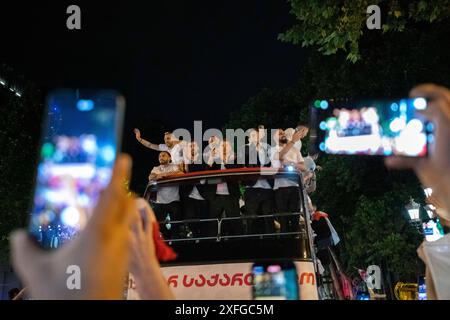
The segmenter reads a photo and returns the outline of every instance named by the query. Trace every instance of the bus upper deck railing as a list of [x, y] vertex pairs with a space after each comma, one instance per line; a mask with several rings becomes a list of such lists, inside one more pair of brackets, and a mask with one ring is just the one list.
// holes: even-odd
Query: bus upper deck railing
[[[183, 225], [197, 223], [204, 223], [213, 222], [217, 224], [217, 231], [216, 236], [196, 237], [188, 237], [169, 239], [165, 239], [166, 242], [196, 241], [203, 240], [214, 240], [219, 241], [222, 239], [253, 238], [257, 237], [284, 236], [305, 236], [305, 230], [299, 229], [299, 231], [289, 232], [256, 233], [231, 235], [223, 235], [221, 225], [222, 227], [223, 222], [237, 220], [253, 220], [269, 218], [291, 217], [296, 216], [302, 217], [301, 213], [281, 213], [277, 214], [272, 214], [253, 216], [249, 215], [245, 215], [238, 217], [231, 217], [207, 219], [190, 219], [175, 221], [159, 221], [159, 225]], [[304, 228], [304, 222], [300, 217], [300, 222], [299, 226]]]

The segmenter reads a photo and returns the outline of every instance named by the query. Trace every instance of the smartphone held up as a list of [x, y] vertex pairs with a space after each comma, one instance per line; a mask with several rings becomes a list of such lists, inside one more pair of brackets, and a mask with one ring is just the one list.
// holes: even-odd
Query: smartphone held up
[[125, 104], [123, 98], [117, 92], [105, 90], [67, 90], [53, 91], [47, 98], [41, 137], [40, 152], [29, 227], [29, 231], [39, 245], [47, 249], [55, 249], [74, 238], [85, 226], [98, 200], [100, 193], [109, 183], [116, 155], [120, 148], [120, 142]]
[[413, 99], [377, 100], [357, 102], [353, 102], [329, 100], [316, 100], [311, 107], [311, 117], [313, 146], [316, 151], [321, 151], [330, 154], [353, 155], [388, 156], [423, 157], [428, 155], [430, 143], [434, 141], [433, 125], [420, 113], [428, 107], [427, 99], [421, 98]]
[[272, 262], [265, 262], [255, 263], [252, 268], [253, 280], [253, 300], [299, 300], [299, 293], [298, 276], [296, 266], [292, 261], [278, 262], [270, 261]]

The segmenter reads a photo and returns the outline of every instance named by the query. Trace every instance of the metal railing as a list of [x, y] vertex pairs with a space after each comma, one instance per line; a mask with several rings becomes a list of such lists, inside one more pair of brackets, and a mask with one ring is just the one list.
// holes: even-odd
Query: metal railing
[[258, 233], [249, 233], [244, 234], [244, 233], [233, 235], [222, 235], [222, 226], [223, 222], [237, 220], [241, 221], [250, 220], [255, 220], [259, 219], [263, 220], [269, 218], [290, 217], [299, 216], [299, 222], [303, 216], [301, 213], [277, 213], [279, 214], [255, 215], [244, 215], [237, 217], [229, 217], [209, 219], [190, 219], [174, 221], [159, 221], [159, 224], [163, 226], [170, 224], [171, 225], [185, 225], [195, 223], [215, 222], [217, 226], [216, 229], [216, 236], [196, 237], [187, 237], [175, 239], [165, 239], [166, 242], [194, 241], [199, 240], [211, 240], [213, 239], [219, 241], [222, 239], [238, 238], [261, 237], [273, 236], [288, 235], [300, 235], [305, 234], [304, 229], [302, 232], [301, 228], [304, 228], [304, 222], [299, 224], [299, 231], [289, 232]]

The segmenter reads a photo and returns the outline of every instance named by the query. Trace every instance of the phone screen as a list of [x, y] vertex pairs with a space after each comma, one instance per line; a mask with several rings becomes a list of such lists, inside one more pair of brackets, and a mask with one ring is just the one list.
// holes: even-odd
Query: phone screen
[[116, 154], [120, 147], [119, 142], [121, 131], [124, 108], [123, 98], [113, 91], [95, 91], [85, 92], [77, 90], [60, 90], [49, 95], [47, 99], [46, 112], [41, 141], [39, 162], [37, 169], [37, 177], [32, 206], [29, 231], [42, 247], [50, 249], [56, 248], [76, 237], [80, 230], [84, 228], [98, 200], [100, 193], [109, 183]]
[[254, 264], [252, 272], [253, 272], [253, 296], [254, 300], [299, 300], [299, 292], [297, 271], [295, 265], [291, 262], [289, 263], [272, 263]]
[[418, 112], [427, 109], [427, 101], [423, 97], [413, 99], [383, 100], [352, 103], [329, 100], [316, 100], [311, 108], [312, 133], [315, 149], [329, 154], [362, 155], [424, 157], [428, 155], [428, 145], [434, 140], [432, 123], [427, 122], [425, 118]]
[[437, 219], [432, 219], [428, 221], [422, 223], [423, 234], [424, 234], [426, 241], [430, 241], [431, 242], [436, 241], [440, 239], [445, 236], [444, 231], [442, 226], [440, 223], [439, 218], [435, 218]]
[[427, 300], [426, 285], [425, 278], [424, 276], [420, 276], [418, 282], [418, 300]]

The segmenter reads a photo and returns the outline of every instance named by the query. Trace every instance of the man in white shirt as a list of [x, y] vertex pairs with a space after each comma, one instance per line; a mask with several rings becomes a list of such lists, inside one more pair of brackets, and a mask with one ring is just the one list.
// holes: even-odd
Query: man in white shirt
[[[289, 140], [287, 141], [292, 141], [294, 133], [295, 135], [296, 130], [293, 128], [288, 128], [284, 130], [286, 137]], [[299, 150], [301, 150], [302, 146], [302, 142], [301, 140], [297, 140], [293, 146]]]
[[[165, 221], [168, 216], [171, 221], [177, 221], [181, 219], [181, 214], [179, 190], [179, 186], [169, 186], [165, 187], [158, 187], [156, 199], [153, 207], [155, 214], [159, 222]], [[168, 176], [181, 173], [179, 166], [171, 163], [171, 158], [170, 153], [166, 151], [162, 151], [159, 155], [159, 166], [153, 168], [149, 176], [149, 181], [156, 181], [168, 177]], [[161, 228], [165, 230], [164, 235], [170, 238], [173, 232], [174, 231]]]
[[[187, 184], [180, 186], [180, 192], [184, 219], [208, 219], [209, 217], [208, 203], [205, 198], [204, 189], [205, 191], [205, 185], [199, 184], [194, 185], [190, 184]], [[203, 171], [206, 169], [206, 165], [201, 162], [201, 156], [198, 144], [194, 141], [187, 143], [184, 153], [184, 165], [186, 173]], [[194, 222], [187, 225], [188, 231], [187, 236], [192, 235], [192, 237], [203, 237], [217, 234], [217, 228], [211, 229], [211, 223], [207, 222]]]
[[211, 157], [211, 154], [213, 158], [217, 156], [218, 150], [219, 146], [220, 148], [221, 141], [219, 137], [215, 136], [211, 136], [208, 141], [208, 145], [205, 148], [203, 152], [203, 160], [206, 164]]
[[[273, 201], [274, 203], [272, 186], [273, 182], [266, 179], [259, 178], [254, 181], [246, 181], [245, 194], [244, 192], [245, 208], [245, 215], [253, 216], [262, 215], [268, 215], [273, 214]], [[264, 136], [261, 132], [263, 130], [253, 129], [249, 132], [249, 143], [241, 150], [246, 167], [254, 167], [261, 168], [270, 165], [269, 145], [261, 141]], [[258, 233], [256, 234], [271, 233], [275, 232], [273, 218], [258, 218], [256, 219], [247, 219], [246, 223], [247, 227], [247, 233]]]
[[133, 129], [137, 140], [144, 146], [153, 150], [160, 151], [166, 151], [170, 153], [172, 162], [173, 164], [180, 165], [183, 163], [183, 152], [186, 142], [177, 140], [174, 135], [170, 132], [166, 132], [164, 135], [164, 144], [154, 144], [142, 138], [139, 129]]
[[[293, 146], [296, 141], [294, 140], [288, 141], [287, 137], [282, 129], [278, 129], [274, 134], [274, 140], [276, 144], [271, 150], [271, 159], [272, 167], [281, 169], [290, 166], [295, 170], [301, 171], [305, 171], [304, 160], [299, 150]], [[275, 204], [277, 213], [300, 213], [300, 191], [297, 176], [295, 174], [292, 178], [278, 178], [274, 179]], [[293, 216], [282, 217], [279, 219], [281, 226], [281, 232], [295, 232], [299, 230], [299, 215]], [[299, 135], [294, 135], [294, 138], [297, 139]]]
[[[240, 191], [238, 182], [223, 182], [216, 185], [211, 185], [206, 188], [210, 211], [209, 213], [212, 218], [217, 218], [221, 220], [223, 216], [228, 217], [240, 217], [240, 207], [239, 205]], [[216, 170], [231, 169], [239, 167], [239, 166], [235, 164], [235, 156], [231, 144], [227, 141], [222, 141], [218, 148], [214, 149], [215, 151], [211, 152], [206, 166], [207, 170]], [[237, 235], [242, 233], [242, 222], [237, 219], [227, 220], [222, 224], [223, 235]]]

